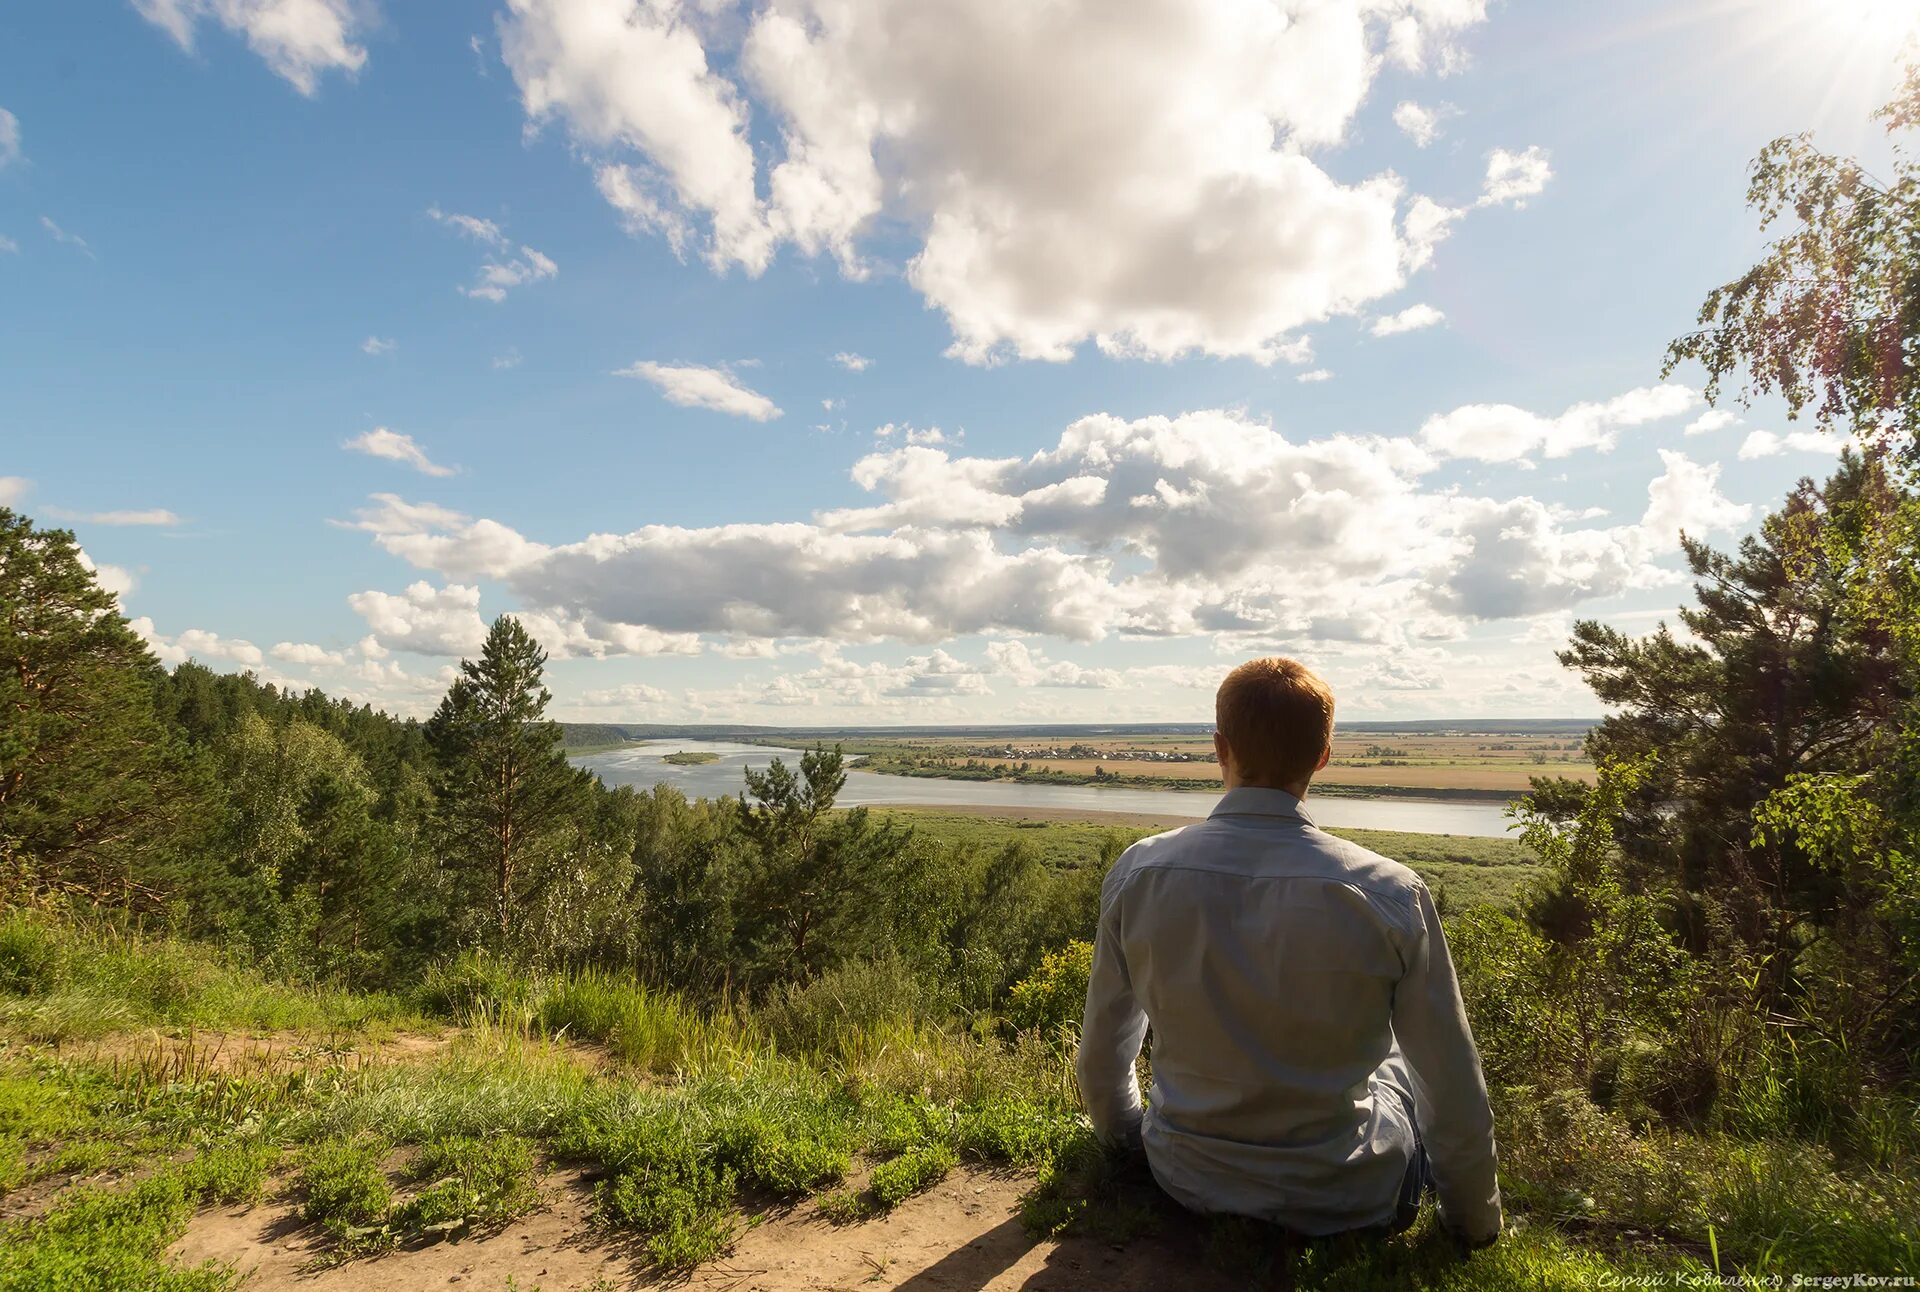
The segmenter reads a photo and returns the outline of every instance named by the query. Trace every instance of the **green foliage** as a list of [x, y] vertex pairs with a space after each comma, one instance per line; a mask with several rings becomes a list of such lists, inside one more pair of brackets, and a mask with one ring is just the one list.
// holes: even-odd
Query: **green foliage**
[[664, 1270], [685, 1270], [716, 1256], [730, 1244], [736, 1227], [732, 1212], [734, 1181], [732, 1173], [677, 1132], [670, 1116], [655, 1116], [633, 1121], [611, 1133], [595, 1147], [611, 1174], [598, 1188], [599, 1215], [609, 1224], [637, 1230], [651, 1259]]
[[553, 949], [528, 945], [525, 910], [555, 882], [563, 856], [580, 843], [572, 828], [589, 791], [587, 776], [567, 764], [557, 725], [543, 719], [551, 697], [541, 681], [547, 655], [516, 619], [503, 615], [492, 625], [478, 661], [462, 661], [459, 675], [426, 728], [439, 776], [436, 829], [442, 863], [452, 884], [457, 911], [485, 914], [468, 932], [496, 952], [527, 953]]
[[882, 1211], [891, 1210], [909, 1197], [933, 1187], [946, 1177], [959, 1163], [952, 1147], [942, 1144], [930, 1144], [912, 1148], [874, 1168], [869, 1183], [868, 1192], [875, 1207]]
[[735, 910], [736, 959], [751, 986], [807, 980], [849, 958], [878, 953], [893, 944], [898, 930], [916, 927], [914, 901], [924, 886], [920, 853], [910, 846], [910, 835], [858, 808], [835, 816], [831, 810], [847, 775], [841, 753], [817, 747], [801, 756], [797, 773], [776, 757], [764, 771], [746, 770], [747, 791], [737, 800], [738, 822], [745, 844]]
[[147, 647], [119, 613], [115, 596], [101, 587], [70, 530], [39, 530], [26, 517], [0, 506], [0, 731], [0, 905], [45, 899], [61, 894], [123, 902], [143, 897], [142, 871], [195, 830], [200, 780], [175, 732], [156, 709], [155, 694], [163, 676]]
[[389, 1147], [374, 1140], [332, 1140], [319, 1142], [308, 1151], [297, 1180], [304, 1197], [302, 1213], [306, 1219], [319, 1223], [345, 1252], [373, 1251], [391, 1245], [392, 1235], [386, 1223], [395, 1198], [383, 1164]]
[[[224, 1028], [263, 1028], [325, 1031], [397, 1024], [411, 1016], [394, 998], [276, 982], [254, 970], [233, 967], [211, 948], [166, 938], [149, 938], [104, 927], [85, 927], [25, 911], [0, 916], [0, 1022], [28, 1039], [54, 1041], [94, 1036], [146, 1024]], [[21, 988], [9, 991], [8, 977]]]
[[1015, 1027], [1038, 1030], [1047, 1035], [1075, 1034], [1085, 1005], [1093, 958], [1093, 947], [1090, 942], [1075, 940], [1046, 955], [1035, 972], [1015, 985], [1009, 994], [1006, 1016]]
[[1808, 133], [1774, 139], [1752, 165], [1748, 200], [1764, 230], [1789, 217], [1792, 227], [1769, 244], [1767, 256], [1741, 276], [1709, 293], [1698, 314], [1702, 330], [1676, 339], [1667, 351], [1666, 372], [1687, 360], [1698, 360], [1708, 370], [1707, 396], [1715, 399], [1726, 379], [1744, 377], [1742, 403], [1759, 394], [1783, 397], [1792, 417], [1810, 409], [1820, 425], [1851, 429], [1912, 459], [1920, 450], [1913, 431], [1920, 422], [1920, 377], [1910, 359], [1917, 329], [1911, 287], [1920, 273], [1920, 167], [1898, 141], [1898, 132], [1920, 126], [1920, 68], [1910, 67], [1901, 92], [1880, 114], [1896, 137], [1890, 182], [1883, 183], [1857, 161], [1820, 152]]
[[698, 1012], [671, 993], [651, 991], [636, 981], [596, 969], [587, 969], [550, 981], [540, 999], [536, 1019], [551, 1033], [602, 1042], [620, 1061], [664, 1075], [688, 1070], [713, 1053], [743, 1043], [744, 1038], [724, 1021]]
[[446, 1237], [476, 1228], [503, 1224], [530, 1210], [538, 1200], [534, 1146], [521, 1136], [509, 1134], [485, 1137], [455, 1136], [431, 1141], [412, 1165], [409, 1173], [424, 1186], [392, 1210], [392, 1226], [408, 1239]]

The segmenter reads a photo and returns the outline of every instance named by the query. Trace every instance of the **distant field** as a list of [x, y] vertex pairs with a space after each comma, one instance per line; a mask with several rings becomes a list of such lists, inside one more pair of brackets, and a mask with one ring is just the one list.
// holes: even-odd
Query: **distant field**
[[[1017, 841], [1048, 865], [1075, 867], [1098, 864], [1104, 851], [1117, 851], [1146, 835], [1193, 823], [1186, 820], [1161, 820], [1115, 813], [1029, 813], [957, 812], [949, 809], [873, 808], [870, 812], [891, 816], [942, 842], [995, 851]], [[1448, 904], [1512, 907], [1522, 889], [1544, 872], [1532, 853], [1517, 840], [1340, 828], [1329, 832], [1408, 865]]]
[[[1218, 780], [1210, 738], [1197, 733], [1117, 732], [1037, 738], [1030, 733], [969, 733], [965, 739], [942, 739], [921, 735], [862, 734], [837, 741], [850, 754], [862, 755], [871, 771], [907, 775], [1080, 784], [1096, 782], [1176, 787]], [[1595, 774], [1578, 732], [1492, 731], [1458, 732], [1368, 730], [1336, 733], [1332, 763], [1316, 779], [1322, 786], [1414, 793], [1503, 795], [1525, 793], [1532, 777], [1551, 775], [1591, 782]], [[758, 737], [767, 743], [790, 743], [785, 737]]]

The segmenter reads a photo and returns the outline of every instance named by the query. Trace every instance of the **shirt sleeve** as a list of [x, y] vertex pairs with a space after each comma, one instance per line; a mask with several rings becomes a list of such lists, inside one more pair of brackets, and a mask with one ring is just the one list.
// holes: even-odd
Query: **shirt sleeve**
[[[1110, 1145], [1132, 1148], [1140, 1146], [1142, 1114], [1141, 1092], [1134, 1066], [1145, 1039], [1149, 1020], [1135, 997], [1119, 934], [1119, 905], [1111, 891], [1103, 896], [1076, 1068], [1078, 1084], [1096, 1135]], [[1118, 888], [1113, 882], [1120, 869], [1108, 878], [1110, 891]]]
[[1424, 883], [1418, 889], [1416, 913], [1419, 923], [1406, 974], [1394, 992], [1393, 1029], [1409, 1069], [1422, 1140], [1428, 1153], [1443, 1224], [1468, 1241], [1487, 1242], [1500, 1234], [1502, 1211], [1497, 1182], [1493, 1121], [1484, 1079], [1440, 921]]

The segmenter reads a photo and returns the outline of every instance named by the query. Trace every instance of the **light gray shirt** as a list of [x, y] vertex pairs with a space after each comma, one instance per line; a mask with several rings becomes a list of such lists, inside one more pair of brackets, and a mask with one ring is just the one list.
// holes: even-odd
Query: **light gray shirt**
[[[1492, 1238], [1501, 1224], [1492, 1123], [1485, 1084], [1435, 907], [1424, 883], [1407, 867], [1316, 829], [1297, 798], [1281, 790], [1244, 787], [1228, 792], [1207, 821], [1139, 841], [1123, 854], [1105, 881], [1076, 1075], [1094, 1128], [1107, 1142], [1143, 1146], [1159, 1185], [1190, 1209], [1256, 1216], [1312, 1236], [1390, 1222], [1418, 1138], [1426, 1145], [1444, 1223], [1469, 1240]], [[1135, 1062], [1151, 1024], [1152, 1093], [1143, 1115]]]

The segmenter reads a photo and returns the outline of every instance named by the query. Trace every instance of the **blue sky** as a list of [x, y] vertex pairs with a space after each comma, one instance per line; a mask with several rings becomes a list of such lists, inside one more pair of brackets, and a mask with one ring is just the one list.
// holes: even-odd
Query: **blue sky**
[[577, 719], [792, 723], [1205, 718], [1216, 676], [1245, 655], [1284, 650], [1324, 669], [1352, 718], [1589, 714], [1594, 704], [1551, 657], [1576, 615], [1645, 628], [1681, 600], [1676, 529], [1733, 542], [1800, 476], [1825, 471], [1832, 448], [1764, 404], [1700, 425], [1699, 373], [1658, 374], [1663, 345], [1762, 245], [1743, 200], [1746, 162], [1769, 137], [1800, 130], [1873, 160], [1889, 146], [1867, 114], [1890, 93], [1913, 6], [1878, 0], [1689, 0], [1601, 5], [1424, 0], [1186, 0], [1053, 6], [1018, 20], [991, 0], [542, 0], [402, 6], [390, 0], [105, 0], [9, 9], [0, 42], [0, 502], [75, 529], [158, 652], [424, 712], [493, 614], [520, 612], [553, 648], [556, 712]]

